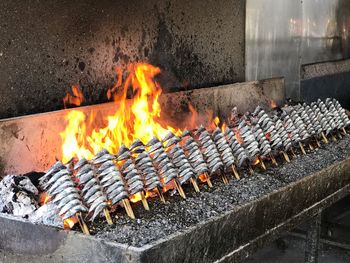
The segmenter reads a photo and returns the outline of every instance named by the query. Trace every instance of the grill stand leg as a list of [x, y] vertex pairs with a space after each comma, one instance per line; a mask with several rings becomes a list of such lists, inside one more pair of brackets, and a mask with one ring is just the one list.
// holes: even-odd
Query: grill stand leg
[[320, 240], [321, 218], [321, 212], [315, 216], [309, 223], [306, 237], [305, 256], [305, 262], [308, 263], [317, 263], [318, 261], [319, 252]]

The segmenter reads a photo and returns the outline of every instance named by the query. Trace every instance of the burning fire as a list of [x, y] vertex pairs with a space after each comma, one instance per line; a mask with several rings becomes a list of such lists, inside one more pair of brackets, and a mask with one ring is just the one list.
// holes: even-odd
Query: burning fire
[[78, 85], [73, 85], [71, 89], [72, 89], [72, 94], [68, 93], [66, 95], [63, 100], [64, 106], [64, 108], [67, 108], [69, 106], [80, 106], [81, 104], [84, 100], [84, 96]]
[[64, 229], [68, 230], [73, 228], [74, 226], [78, 221], [78, 220], [77, 216], [73, 216], [73, 217], [66, 219], [63, 221]]
[[[88, 133], [96, 120], [95, 116], [91, 115], [89, 119], [81, 110], [72, 110], [66, 116], [67, 125], [64, 131], [60, 133], [62, 140], [62, 161], [67, 162], [74, 157], [91, 159], [98, 151], [104, 148], [113, 153], [117, 152], [122, 143], [128, 146], [137, 138], [146, 143], [155, 136], [162, 139], [169, 130], [177, 134], [181, 131], [169, 126], [164, 126], [160, 124], [161, 114], [161, 108], [158, 99], [162, 91], [161, 87], [153, 78], [160, 73], [160, 69], [151, 65], [143, 63], [133, 63], [128, 66], [126, 79], [123, 82], [121, 69], [117, 69], [117, 82], [112, 88], [108, 90], [107, 97], [113, 98], [116, 108], [115, 113], [106, 117], [107, 125], [103, 128], [93, 128], [91, 133]], [[130, 88], [134, 95], [133, 100], [127, 100], [127, 95]], [[73, 94], [76, 98], [80, 98], [77, 87], [74, 85]], [[66, 95], [65, 100], [73, 101], [72, 96]]]
[[39, 197], [39, 203], [42, 205], [46, 204], [49, 200], [50, 199], [49, 195], [45, 192], [44, 192], [40, 194]]
[[272, 99], [270, 101], [270, 107], [273, 109], [277, 107], [277, 103]]

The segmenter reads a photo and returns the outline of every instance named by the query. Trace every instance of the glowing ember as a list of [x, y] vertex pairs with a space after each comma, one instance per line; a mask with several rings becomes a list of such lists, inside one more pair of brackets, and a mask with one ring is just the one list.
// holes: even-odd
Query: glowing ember
[[[131, 202], [135, 203], [140, 201], [141, 199], [142, 201], [142, 197], [141, 192], [136, 193], [135, 195], [133, 195], [129, 198]], [[144, 196], [147, 200], [148, 197], [150, 197], [150, 192], [147, 191]]]
[[39, 201], [40, 205], [43, 205], [47, 203], [50, 199], [49, 195], [45, 192], [41, 192], [43, 193], [40, 193], [39, 197]]
[[79, 87], [80, 86], [74, 85], [72, 87], [72, 94], [68, 93], [66, 95], [63, 100], [64, 106], [64, 108], [67, 108], [69, 106], [80, 106], [83, 101], [84, 101], [84, 97], [82, 92]]
[[265, 134], [266, 139], [270, 141], [271, 139], [271, 134], [269, 132]]
[[75, 216], [72, 217], [67, 219], [65, 219], [63, 223], [64, 223], [64, 229], [68, 230], [73, 228], [76, 223], [78, 222], [78, 218]]
[[205, 174], [203, 174], [198, 177], [201, 182], [206, 182], [207, 180], [207, 178]]
[[270, 103], [270, 107], [273, 109], [277, 107], [277, 103], [273, 100], [271, 98]]
[[235, 135], [236, 139], [238, 142], [238, 143], [242, 145], [243, 143], [244, 145], [244, 140], [243, 139], [240, 135], [240, 129], [237, 129]]
[[258, 165], [260, 162], [259, 158], [255, 158], [257, 159], [251, 164], [255, 165]]

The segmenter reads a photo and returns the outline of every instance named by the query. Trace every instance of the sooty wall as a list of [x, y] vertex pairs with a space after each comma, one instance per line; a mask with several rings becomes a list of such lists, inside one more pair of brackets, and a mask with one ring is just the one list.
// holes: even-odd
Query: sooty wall
[[124, 66], [130, 61], [145, 61], [159, 66], [164, 70], [160, 80], [168, 91], [180, 88], [193, 88], [235, 82], [244, 80], [244, 42], [245, 0], [203, 1], [199, 0], [191, 1], [180, 0], [174, 1], [151, 0], [147, 1], [87, 0], [83, 1], [65, 0], [57, 1], [49, 0], [24, 1], [20, 0], [1, 0], [0, 5], [0, 33], [1, 37], [0, 48], [0, 118], [53, 110], [62, 108], [62, 99], [72, 84], [80, 84], [89, 104], [106, 101], [106, 87], [112, 85], [115, 77], [113, 69], [116, 65]]

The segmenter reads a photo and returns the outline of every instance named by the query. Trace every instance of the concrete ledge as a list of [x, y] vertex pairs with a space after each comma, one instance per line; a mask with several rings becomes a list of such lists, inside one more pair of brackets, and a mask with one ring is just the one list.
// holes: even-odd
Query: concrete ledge
[[300, 75], [301, 80], [305, 80], [313, 78], [331, 75], [337, 74], [339, 73], [350, 72], [350, 59], [346, 59], [344, 60], [334, 61], [318, 63], [310, 64], [305, 64], [301, 66], [301, 77]]

